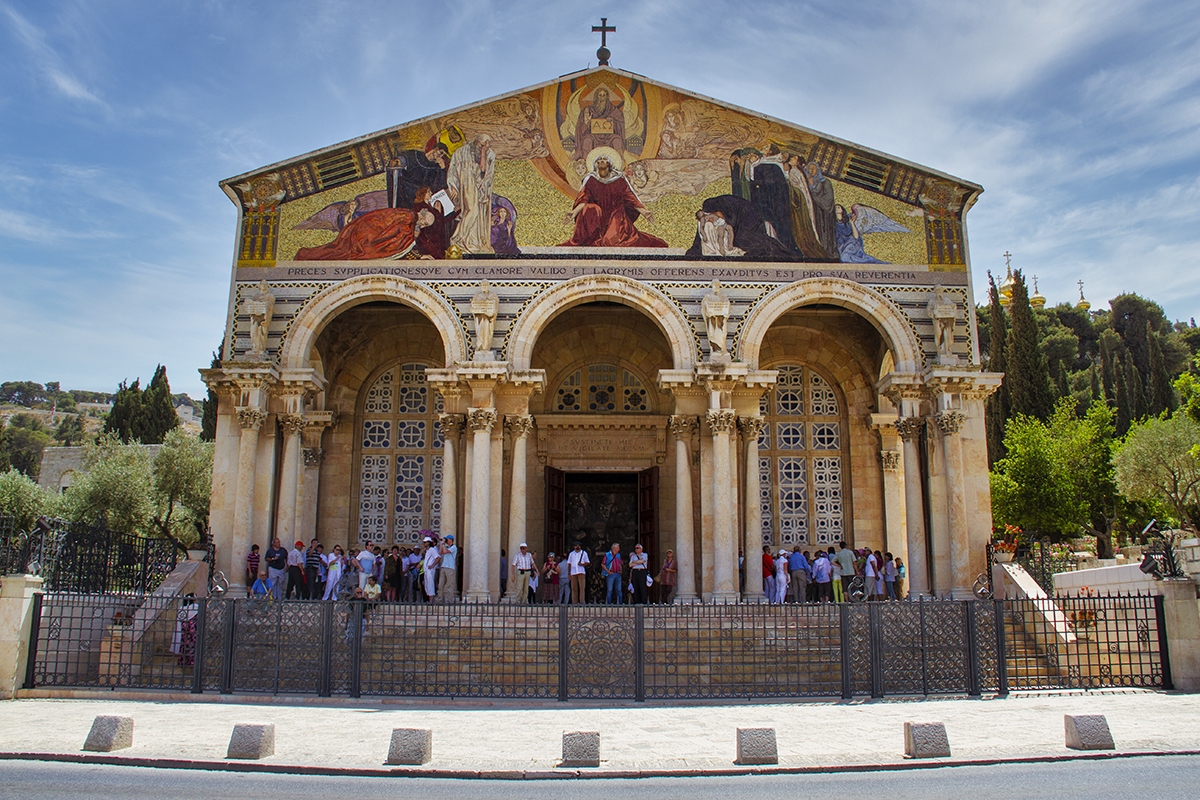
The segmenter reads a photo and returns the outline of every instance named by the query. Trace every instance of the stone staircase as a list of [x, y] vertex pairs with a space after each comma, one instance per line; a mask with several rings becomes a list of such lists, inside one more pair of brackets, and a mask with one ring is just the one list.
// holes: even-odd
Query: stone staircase
[[1019, 615], [1005, 612], [1005, 650], [1008, 682], [1009, 690], [1024, 689], [1053, 688], [1067, 685], [1065, 677], [1057, 667], [1051, 666], [1049, 657], [1037, 644], [1036, 637], [1025, 628]]

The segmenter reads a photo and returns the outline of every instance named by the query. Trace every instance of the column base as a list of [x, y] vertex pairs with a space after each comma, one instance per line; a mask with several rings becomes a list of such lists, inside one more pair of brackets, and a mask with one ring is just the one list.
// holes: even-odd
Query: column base
[[737, 604], [741, 602], [741, 596], [739, 592], [717, 592], [713, 591], [711, 598], [711, 602], [716, 605], [729, 604]]
[[677, 595], [673, 602], [673, 605], [688, 605], [701, 604], [701, 600], [696, 594], [686, 595], [677, 594]]
[[953, 588], [950, 593], [950, 599], [955, 600], [971, 600], [976, 599], [972, 588]]
[[740, 602], [748, 604], [766, 604], [769, 602], [766, 597], [765, 593], [761, 592], [755, 593], [744, 593]]
[[528, 598], [518, 599], [512, 591], [507, 591], [500, 601], [503, 604], [528, 604]]
[[490, 593], [486, 591], [474, 592], [464, 592], [462, 600], [463, 603], [487, 604], [492, 602]]

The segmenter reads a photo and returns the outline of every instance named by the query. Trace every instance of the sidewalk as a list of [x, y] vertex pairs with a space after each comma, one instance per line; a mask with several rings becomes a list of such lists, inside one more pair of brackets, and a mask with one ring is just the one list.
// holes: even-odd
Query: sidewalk
[[[246, 768], [285, 771], [292, 767], [361, 772], [439, 774], [458, 777], [493, 771], [496, 777], [544, 777], [547, 772], [621, 775], [753, 771], [735, 766], [737, 727], [775, 727], [781, 770], [865, 768], [915, 764], [903, 758], [904, 721], [944, 721], [954, 757], [932, 763], [1060, 758], [1080, 755], [1064, 747], [1063, 714], [1105, 714], [1119, 754], [1200, 751], [1200, 695], [1175, 695], [1135, 690], [1102, 692], [1028, 693], [1001, 698], [760, 703], [714, 702], [710, 704], [672, 705], [514, 702], [510, 703], [333, 701], [310, 698], [213, 698], [198, 703], [190, 694], [146, 701], [93, 692], [88, 699], [22, 699], [0, 703], [0, 754], [79, 755], [96, 714], [133, 716], [134, 747], [109, 754], [88, 754], [87, 760], [142, 763], [175, 759], [200, 768]], [[224, 758], [234, 723], [273, 722], [276, 727], [276, 755], [259, 762], [230, 762]], [[394, 727], [430, 728], [433, 732], [433, 761], [422, 768], [394, 768], [384, 764]], [[600, 730], [602, 766], [597, 770], [557, 770], [563, 731]]]

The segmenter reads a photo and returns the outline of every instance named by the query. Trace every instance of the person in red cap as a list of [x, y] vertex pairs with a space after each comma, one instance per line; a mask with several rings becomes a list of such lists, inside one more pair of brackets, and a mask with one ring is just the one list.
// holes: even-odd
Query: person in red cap
[[304, 571], [306, 556], [303, 541], [296, 541], [293, 550], [288, 553], [287, 561], [288, 567], [288, 581], [284, 599], [290, 599], [294, 587], [297, 599], [306, 599], [307, 593]]

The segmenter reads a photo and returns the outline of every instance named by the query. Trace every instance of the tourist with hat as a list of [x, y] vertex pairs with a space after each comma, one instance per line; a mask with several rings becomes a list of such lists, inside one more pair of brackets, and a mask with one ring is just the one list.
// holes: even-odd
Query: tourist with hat
[[541, 598], [543, 603], [552, 604], [557, 601], [559, 589], [559, 578], [558, 563], [553, 552], [549, 552], [541, 570], [542, 588]]
[[290, 599], [294, 588], [296, 594], [296, 599], [306, 599], [307, 594], [304, 571], [306, 560], [303, 541], [296, 541], [294, 549], [287, 554], [287, 586], [284, 599]]
[[528, 599], [528, 594], [531, 577], [535, 566], [532, 554], [528, 551], [528, 545], [524, 542], [519, 545], [519, 552], [512, 557], [511, 574], [509, 584], [511, 588], [511, 598], [518, 603], [526, 603]]

